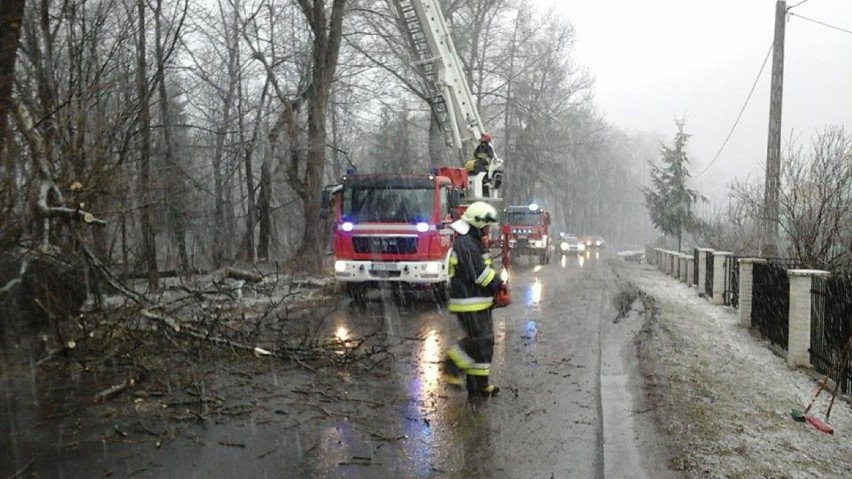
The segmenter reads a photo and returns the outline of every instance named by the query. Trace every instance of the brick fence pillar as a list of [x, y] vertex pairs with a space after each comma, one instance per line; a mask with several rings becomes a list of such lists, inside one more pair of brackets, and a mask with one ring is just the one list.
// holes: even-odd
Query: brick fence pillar
[[686, 283], [687, 279], [687, 260], [689, 257], [689, 255], [683, 253], [679, 253], [678, 256], [679, 269], [678, 273], [678, 279], [682, 282]]
[[693, 286], [694, 270], [695, 266], [694, 255], [687, 255], [686, 262], [687, 266], [686, 271], [687, 269], [686, 276], [686, 282], [690, 287]]
[[811, 336], [811, 297], [812, 281], [814, 277], [827, 277], [831, 273], [821, 270], [791, 269], [787, 271], [789, 279], [789, 330], [787, 356], [788, 366], [811, 366], [809, 353]]

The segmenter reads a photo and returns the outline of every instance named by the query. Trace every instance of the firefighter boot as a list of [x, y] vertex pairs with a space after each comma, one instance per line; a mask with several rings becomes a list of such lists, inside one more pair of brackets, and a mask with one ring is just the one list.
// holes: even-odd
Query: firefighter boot
[[467, 378], [467, 389], [469, 397], [476, 397], [487, 398], [495, 395], [501, 390], [498, 386], [489, 383], [487, 376], [469, 376]]
[[442, 364], [441, 371], [441, 379], [444, 383], [454, 387], [461, 388], [465, 383], [465, 375], [451, 359], [447, 358]]

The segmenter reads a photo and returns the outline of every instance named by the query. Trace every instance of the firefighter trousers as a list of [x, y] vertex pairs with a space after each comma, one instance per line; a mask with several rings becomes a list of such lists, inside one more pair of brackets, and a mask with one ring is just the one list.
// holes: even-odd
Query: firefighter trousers
[[494, 339], [492, 313], [490, 308], [482, 311], [460, 313], [456, 313], [461, 327], [466, 335], [447, 353], [451, 370], [466, 373], [466, 385], [469, 395], [478, 395], [489, 383], [490, 368], [494, 350]]

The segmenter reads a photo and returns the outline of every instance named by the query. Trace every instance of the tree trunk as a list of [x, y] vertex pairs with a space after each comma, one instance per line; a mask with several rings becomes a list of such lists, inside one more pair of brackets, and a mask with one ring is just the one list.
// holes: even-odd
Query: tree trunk
[[[304, 221], [304, 228], [300, 247], [296, 254], [295, 263], [309, 272], [320, 272], [322, 268], [322, 240], [323, 230], [320, 218], [323, 173], [325, 168], [326, 112], [342, 39], [342, 23], [346, 0], [333, 0], [331, 18], [326, 22], [325, 0], [314, 0], [313, 5], [306, 0], [299, 0], [299, 4], [311, 28], [313, 35], [313, 70], [309, 100], [310, 106], [308, 114], [308, 149], [303, 178], [293, 185], [303, 203]], [[294, 154], [291, 156], [295, 162], [299, 155]], [[298, 147], [291, 142], [291, 148]]]
[[261, 168], [261, 173], [258, 198], [258, 214], [259, 220], [258, 249], [258, 260], [269, 260], [270, 256], [270, 248], [272, 228], [271, 213], [272, 180], [271, 169], [271, 162], [269, 155], [265, 155]]
[[237, 92], [239, 71], [237, 63], [238, 58], [237, 49], [237, 35], [232, 32], [227, 41], [228, 51], [227, 79], [228, 83], [222, 99], [222, 118], [217, 130], [215, 150], [213, 159], [215, 204], [214, 209], [214, 262], [216, 266], [220, 266], [231, 257], [231, 235], [224, 233], [231, 231], [233, 224], [231, 220], [233, 215], [229, 180], [224, 171], [230, 170], [225, 163], [225, 143], [231, 126], [231, 118]]
[[147, 266], [148, 276], [148, 286], [150, 290], [158, 289], [158, 272], [156, 238], [152, 222], [152, 204], [153, 200], [150, 190], [150, 181], [151, 119], [147, 78], [145, 0], [139, 0], [137, 6], [139, 17], [139, 31], [137, 57], [137, 92], [140, 103], [139, 117], [140, 141], [139, 184], [141, 205], [140, 210], [140, 223], [142, 238], [143, 257]]
[[[0, 248], [6, 243], [13, 243], [20, 227], [14, 219], [15, 192], [16, 162], [16, 155], [12, 154], [13, 148], [12, 137], [8, 122], [9, 114], [12, 109], [12, 86], [15, 81], [15, 63], [18, 51], [18, 44], [21, 34], [21, 22], [23, 21], [25, 0], [1, 0], [0, 5], [0, 167], [3, 173], [3, 184], [0, 184], [0, 226]], [[8, 141], [8, 155], [6, 147]]]
[[167, 208], [174, 245], [178, 251], [180, 270], [188, 276], [191, 266], [186, 244], [185, 220], [181, 212], [184, 206], [181, 200], [184, 195], [179, 180], [180, 176], [175, 158], [169, 110], [169, 100], [166, 87], [165, 74], [165, 56], [163, 46], [161, 12], [162, 0], [157, 0], [155, 14], [155, 50], [157, 65], [157, 82], [159, 97], [165, 160], [169, 173], [166, 180], [170, 191], [165, 207]]
[[246, 144], [244, 156], [245, 178], [247, 189], [247, 201], [246, 232], [244, 244], [247, 259], [252, 264], [256, 262], [258, 258], [258, 251], [256, 247], [254, 236], [257, 220], [257, 210], [255, 201], [255, 185], [252, 159], [259, 134], [262, 112], [269, 86], [269, 80], [267, 80], [262, 91], [254, 124], [250, 141]]
[[3, 0], [0, 4], [0, 165], [6, 165], [14, 160], [5, 156], [5, 142], [7, 138], [8, 118], [12, 106], [11, 97], [15, 74], [15, 66], [25, 4], [26, 0]]
[[[325, 103], [322, 99], [324, 94], [320, 88], [315, 88], [315, 93], [311, 100], [308, 130], [310, 144], [303, 183], [305, 191], [301, 197], [303, 204], [305, 217], [303, 234], [300, 247], [296, 254], [296, 262], [308, 271], [319, 272], [322, 267], [322, 248], [323, 240], [322, 235], [323, 229], [320, 221], [321, 211], [322, 178], [325, 160]], [[327, 92], [325, 97], [327, 101]]]

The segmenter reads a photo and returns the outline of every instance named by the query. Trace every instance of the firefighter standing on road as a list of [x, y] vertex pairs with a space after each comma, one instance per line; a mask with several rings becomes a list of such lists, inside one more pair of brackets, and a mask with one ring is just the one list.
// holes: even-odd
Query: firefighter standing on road
[[489, 383], [489, 377], [494, 345], [493, 323], [491, 310], [495, 293], [501, 288], [502, 281], [491, 264], [491, 260], [482, 240], [489, 226], [497, 222], [498, 212], [493, 206], [485, 202], [475, 202], [468, 207], [460, 219], [450, 226], [459, 234], [453, 244], [453, 250], [450, 258], [449, 273], [451, 278], [448, 310], [456, 314], [466, 336], [447, 351], [447, 369], [444, 379], [452, 384], [461, 384], [463, 373], [466, 377], [466, 385], [469, 396], [473, 398], [490, 396], [498, 392], [499, 388]]

